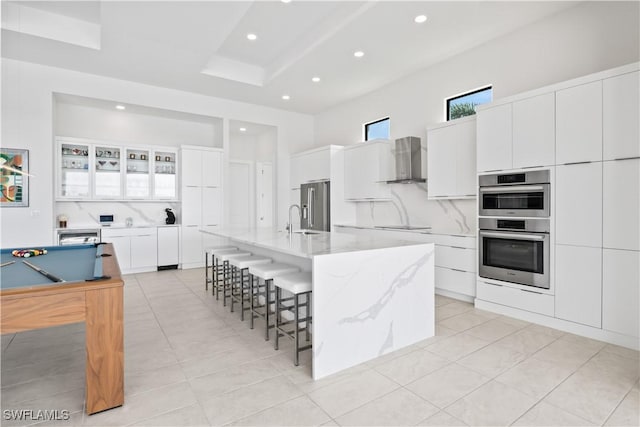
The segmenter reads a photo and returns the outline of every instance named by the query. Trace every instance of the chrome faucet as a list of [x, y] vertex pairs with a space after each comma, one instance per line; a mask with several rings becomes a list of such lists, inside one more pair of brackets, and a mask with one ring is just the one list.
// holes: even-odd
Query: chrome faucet
[[292, 214], [292, 210], [294, 207], [298, 209], [300, 219], [302, 218], [302, 214], [300, 206], [296, 204], [292, 204], [289, 208], [289, 221], [286, 227], [286, 231], [287, 230], [290, 237], [292, 236], [293, 231]]

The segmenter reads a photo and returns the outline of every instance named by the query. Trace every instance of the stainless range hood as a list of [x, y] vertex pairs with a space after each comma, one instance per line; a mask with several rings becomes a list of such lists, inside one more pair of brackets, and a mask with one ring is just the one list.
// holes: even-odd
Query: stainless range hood
[[421, 149], [420, 138], [411, 136], [398, 139], [395, 142], [395, 153], [396, 179], [388, 181], [386, 183], [423, 183], [427, 180], [421, 177], [422, 170], [421, 159]]

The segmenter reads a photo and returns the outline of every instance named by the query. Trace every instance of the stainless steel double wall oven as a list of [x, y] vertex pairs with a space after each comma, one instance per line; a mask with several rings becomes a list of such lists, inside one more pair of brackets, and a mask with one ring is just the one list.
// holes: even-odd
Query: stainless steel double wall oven
[[510, 282], [538, 288], [550, 289], [550, 170], [540, 170], [514, 173], [483, 175], [479, 177], [479, 275], [484, 278]]

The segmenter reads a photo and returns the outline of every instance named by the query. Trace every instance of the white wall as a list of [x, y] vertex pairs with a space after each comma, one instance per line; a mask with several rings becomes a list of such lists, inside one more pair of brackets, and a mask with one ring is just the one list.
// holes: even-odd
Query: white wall
[[[436, 65], [410, 75], [374, 92], [335, 107], [315, 116], [315, 147], [330, 144], [348, 145], [360, 141], [363, 123], [385, 116], [391, 116], [391, 139], [410, 135], [420, 137], [424, 145], [427, 125], [445, 121], [444, 101], [447, 97], [492, 83], [496, 99], [599, 71], [638, 61], [640, 56], [639, 2], [583, 2], [556, 15], [535, 23]], [[475, 229], [475, 201], [437, 202], [427, 201], [424, 189], [418, 185], [396, 186], [393, 203], [359, 203], [357, 209], [357, 222], [363, 224], [386, 224], [409, 223], [413, 225], [430, 225], [445, 232], [463, 232]]]
[[[1, 220], [0, 246], [4, 247], [51, 244], [54, 225], [53, 186], [53, 149], [54, 119], [53, 115], [54, 93], [60, 93], [119, 102], [213, 117], [224, 117], [226, 129], [229, 119], [269, 124], [278, 128], [277, 153], [278, 193], [288, 194], [288, 165], [289, 147], [294, 147], [291, 152], [298, 151], [300, 145], [309, 146], [313, 145], [313, 120], [311, 116], [260, 106], [93, 75], [2, 58], [2, 146], [30, 149], [30, 171], [37, 176], [30, 180], [30, 206], [26, 208], [4, 208], [0, 210]], [[284, 201], [278, 204], [278, 222], [282, 227], [287, 219], [287, 205]], [[228, 130], [223, 132], [223, 142], [228, 145]]]
[[216, 125], [213, 118], [208, 123], [201, 120], [188, 120], [166, 117], [150, 114], [132, 113], [128, 111], [119, 111], [114, 108], [109, 109], [98, 107], [55, 102], [55, 133], [59, 136], [66, 136], [114, 141], [129, 144], [163, 145], [177, 147], [183, 144], [222, 148], [222, 136], [217, 137], [216, 127], [222, 125], [221, 120]]

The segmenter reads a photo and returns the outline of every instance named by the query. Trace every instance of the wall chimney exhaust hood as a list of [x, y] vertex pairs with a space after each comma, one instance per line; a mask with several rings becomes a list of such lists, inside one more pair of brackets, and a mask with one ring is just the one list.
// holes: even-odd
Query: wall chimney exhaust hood
[[423, 183], [427, 180], [421, 177], [421, 149], [420, 138], [411, 136], [398, 139], [395, 142], [395, 153], [396, 179], [388, 181], [386, 183], [402, 183], [406, 184], [411, 183]]

